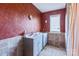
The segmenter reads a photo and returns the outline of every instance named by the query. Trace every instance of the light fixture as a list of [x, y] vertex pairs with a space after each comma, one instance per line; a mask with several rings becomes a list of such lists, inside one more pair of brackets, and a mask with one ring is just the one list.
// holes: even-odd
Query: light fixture
[[28, 15], [28, 19], [31, 20], [32, 19], [32, 15]]
[[47, 20], [45, 20], [45, 23], [47, 23]]

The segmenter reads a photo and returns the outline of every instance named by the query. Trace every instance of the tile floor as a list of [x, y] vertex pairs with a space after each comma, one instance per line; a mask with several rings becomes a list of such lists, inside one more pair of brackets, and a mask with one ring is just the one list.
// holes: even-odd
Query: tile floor
[[63, 48], [59, 48], [48, 45], [42, 50], [42, 52], [38, 55], [41, 56], [66, 56], [66, 52]]

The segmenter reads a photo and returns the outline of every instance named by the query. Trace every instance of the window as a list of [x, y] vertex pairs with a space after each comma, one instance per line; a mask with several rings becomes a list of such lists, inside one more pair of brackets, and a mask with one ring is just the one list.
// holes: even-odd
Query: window
[[50, 18], [50, 32], [60, 32], [60, 14], [56, 14], [58, 15], [51, 15]]

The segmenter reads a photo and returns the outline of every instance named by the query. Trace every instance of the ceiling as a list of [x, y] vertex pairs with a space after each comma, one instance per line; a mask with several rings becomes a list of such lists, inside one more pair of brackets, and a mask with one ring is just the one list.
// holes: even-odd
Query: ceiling
[[53, 11], [51, 10], [56, 10], [60, 9], [65, 8], [66, 3], [33, 3], [34, 6], [38, 8], [36, 9], [38, 9], [42, 12], [45, 13], [43, 12]]

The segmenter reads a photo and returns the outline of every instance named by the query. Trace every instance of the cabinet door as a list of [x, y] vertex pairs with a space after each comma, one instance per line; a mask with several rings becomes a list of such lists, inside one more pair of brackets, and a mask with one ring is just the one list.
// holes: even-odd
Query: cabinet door
[[43, 44], [42, 42], [43, 46], [44, 48], [47, 43], [47, 33], [43, 33], [43, 40], [42, 38], [43, 42]]
[[41, 52], [42, 48], [42, 35], [37, 35], [34, 39], [34, 43], [33, 41], [34, 47], [32, 48], [34, 48], [33, 52], [34, 56], [40, 55], [38, 54]]
[[34, 38], [33, 41], [33, 55], [36, 56], [38, 55], [38, 42], [37, 38]]

